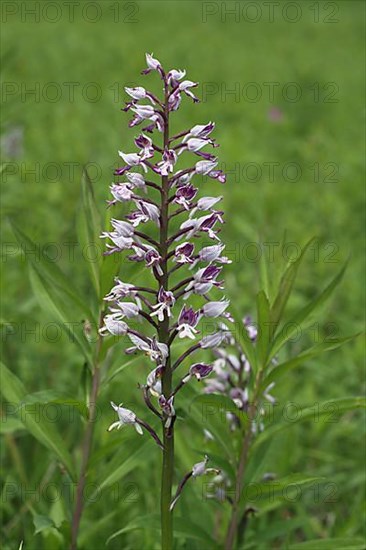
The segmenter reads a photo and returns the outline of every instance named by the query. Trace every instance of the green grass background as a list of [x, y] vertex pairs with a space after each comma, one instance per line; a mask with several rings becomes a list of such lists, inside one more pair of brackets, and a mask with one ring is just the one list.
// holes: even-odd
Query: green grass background
[[[2, 154], [15, 173], [2, 175], [2, 215], [11, 218], [38, 243], [59, 243], [59, 264], [70, 277], [70, 284], [88, 294], [87, 270], [78, 249], [71, 262], [64, 243], [75, 242], [82, 165], [93, 162], [99, 167], [94, 189], [103, 212], [118, 149], [130, 150], [133, 132], [127, 129], [127, 116], [120, 111], [124, 98], [123, 85], [135, 82], [157, 87], [154, 77], [140, 77], [145, 52], [153, 52], [166, 67], [187, 68], [188, 78], [215, 88], [197, 107], [186, 101], [177, 116], [177, 129], [215, 120], [220, 159], [229, 171], [257, 162], [263, 173], [255, 182], [252, 173], [230, 174], [226, 185], [206, 184], [208, 194], [222, 192], [227, 221], [222, 234], [229, 251], [247, 250], [248, 242], [280, 242], [286, 229], [288, 240], [302, 246], [312, 235], [318, 236], [318, 256], [310, 252], [300, 275], [290, 309], [317, 293], [350, 255], [350, 264], [344, 280], [316, 328], [321, 339], [332, 328], [343, 335], [362, 330], [364, 289], [364, 139], [361, 122], [364, 117], [364, 81], [363, 2], [345, 0], [332, 3], [338, 8], [333, 24], [323, 21], [332, 12], [326, 2], [318, 2], [320, 21], [315, 23], [310, 1], [296, 2], [302, 13], [300, 20], [290, 24], [280, 14], [286, 2], [281, 2], [273, 22], [269, 22], [265, 4], [258, 2], [263, 15], [255, 24], [245, 19], [240, 1], [241, 16], [222, 18], [224, 6], [231, 8], [235, 2], [209, 3], [219, 12], [203, 20], [204, 3], [193, 1], [100, 2], [101, 17], [94, 24], [81, 16], [85, 2], [78, 3], [72, 23], [61, 1], [62, 18], [54, 24], [42, 17], [35, 23], [30, 15], [21, 20], [23, 2], [12, 3], [20, 11], [3, 19], [2, 42], [3, 141], [15, 125], [24, 131], [23, 149], [15, 158]], [[288, 510], [282, 508], [255, 520], [253, 533], [279, 532], [262, 547], [285, 548], [286, 541], [327, 536], [346, 537], [362, 535], [363, 465], [363, 424], [358, 415], [348, 414], [339, 423], [320, 425], [310, 423], [275, 441], [266, 468], [281, 475], [304, 470], [327, 476], [338, 485], [336, 502], [314, 504], [309, 496]], [[82, 359], [65, 336], [53, 344], [41, 332], [48, 320], [33, 296], [23, 255], [14, 253], [3, 258], [3, 321], [14, 324], [15, 329], [4, 328], [4, 361], [22, 379], [30, 392], [54, 387], [75, 396], [79, 392]], [[363, 344], [358, 340], [291, 374], [276, 392], [279, 400], [308, 405], [325, 399], [362, 394]], [[150, 450], [142, 464], [125, 479], [137, 484], [138, 498], [131, 502], [102, 499], [87, 508], [83, 533], [94, 526], [93, 539], [84, 547], [103, 548], [107, 537], [134, 517], [157, 511], [158, 458]], [[8, 446], [3, 452], [4, 479], [36, 485], [49, 467], [50, 455], [25, 432], [6, 434]], [[2, 502], [5, 547], [11, 550], [24, 538], [26, 548], [59, 548], [56, 536], [46, 539], [33, 534], [32, 514], [20, 495]], [[228, 294], [242, 314], [254, 313], [254, 297], [259, 285], [258, 264], [246, 255], [225, 270]], [[118, 401], [138, 400], [135, 369], [116, 380], [111, 397]], [[148, 529], [111, 542], [110, 548], [154, 548], [156, 543]], [[131, 433], [122, 436], [128, 446], [121, 450], [104, 433], [112, 414], [105, 408], [96, 435], [113, 452], [127, 453], [134, 439]], [[264, 93], [258, 102], [224, 93], [224, 89], [243, 88], [253, 81]], [[302, 176], [296, 183], [283, 177], [282, 168], [291, 161], [301, 166]], [[300, 101], [290, 102], [281, 93], [288, 82], [296, 82], [303, 93]], [[55, 103], [42, 96], [49, 82], [55, 82], [63, 95]], [[102, 95], [95, 103], [85, 98], [85, 84], [96, 83]], [[62, 426], [64, 437], [71, 445], [80, 426]], [[15, 241], [7, 221], [3, 224], [4, 247]], [[278, 162], [274, 181], [269, 181], [265, 163]], [[327, 82], [336, 86], [335, 102], [326, 102]], [[74, 102], [69, 100], [66, 82], [76, 82]], [[283, 118], [275, 123], [269, 116], [273, 106], [280, 110]], [[273, 101], [269, 101], [267, 82], [277, 82]], [[335, 163], [337, 170], [332, 182], [325, 180], [331, 169], [325, 163]], [[183, 465], [191, 454], [178, 439]], [[39, 101], [23, 91], [39, 85]], [[40, 322], [40, 337], [23, 333]], [[4, 94], [9, 83], [17, 85], [18, 92], [11, 96]], [[290, 518], [301, 519], [299, 528], [285, 526]], [[44, 514], [46, 506], [42, 501], [33, 505], [37, 513]], [[314, 101], [314, 83], [320, 83], [320, 100]], [[314, 179], [314, 162], [320, 166], [320, 181]], [[49, 163], [56, 163], [60, 177], [55, 178]], [[75, 163], [74, 177], [69, 178], [68, 163]], [[35, 168], [40, 171], [40, 178], [29, 173]], [[93, 473], [98, 480], [98, 464]], [[118, 5], [119, 21], [114, 20]], [[307, 331], [304, 341], [313, 335]]]

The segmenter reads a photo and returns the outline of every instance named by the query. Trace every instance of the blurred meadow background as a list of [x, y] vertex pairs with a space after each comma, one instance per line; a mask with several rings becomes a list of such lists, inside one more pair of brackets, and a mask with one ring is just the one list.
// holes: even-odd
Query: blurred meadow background
[[[54, 259], [68, 277], [71, 288], [87, 300], [91, 294], [85, 255], [78, 244], [77, 230], [83, 165], [87, 166], [102, 217], [119, 149], [129, 152], [135, 132], [127, 129], [128, 116], [122, 112], [125, 85], [156, 85], [156, 78], [138, 76], [145, 65], [144, 52], [152, 52], [167, 67], [187, 69], [188, 78], [201, 84], [196, 93], [203, 100], [196, 106], [187, 100], [177, 116], [180, 129], [215, 120], [221, 167], [229, 173], [226, 186], [204, 183], [224, 196], [225, 223], [222, 236], [233, 263], [224, 270], [228, 294], [240, 315], [255, 314], [254, 297], [259, 288], [259, 255], [266, 252], [275, 276], [284, 231], [295, 251], [314, 235], [318, 238], [303, 264], [289, 312], [317, 293], [350, 257], [345, 278], [319, 320], [305, 331], [293, 347], [330, 335], [348, 335], [362, 330], [364, 291], [364, 138], [361, 122], [364, 118], [364, 3], [356, 1], [279, 3], [272, 13], [265, 2], [133, 1], [76, 2], [72, 9], [64, 2], [2, 2], [2, 106], [1, 151], [5, 167], [1, 175], [3, 260], [2, 358], [7, 367], [22, 381], [28, 394], [53, 389], [82, 400], [85, 380], [82, 355], [70, 338], [54, 328], [52, 317], [43, 310], [30, 282], [27, 260], [16, 241], [8, 218]], [[330, 423], [307, 422], [287, 430], [273, 441], [262, 470], [282, 476], [298, 471], [324, 476], [334, 484], [334, 494], [304, 492], [299, 501], [267, 504], [268, 513], [252, 518], [248, 532], [259, 548], [286, 548], [289, 543], [323, 537], [364, 537], [364, 418], [357, 412], [349, 412]], [[135, 458], [88, 503], [82, 523], [80, 548], [104, 548], [108, 537], [140, 516], [154, 514], [158, 507], [160, 457], [152, 442], [140, 441], [132, 429], [107, 435], [106, 429], [114, 417], [108, 401], [131, 403], [142, 416], [146, 415], [136, 383], [145, 379], [147, 366], [142, 360], [126, 368], [100, 396], [95, 445], [88, 482], [101, 485], [130, 456]], [[52, 453], [39, 443], [14, 418], [3, 423], [2, 468], [2, 541], [4, 550], [16, 549], [24, 539], [24, 548], [65, 549], [62, 531], [69, 517], [71, 496], [56, 497], [67, 482]], [[364, 350], [360, 338], [290, 373], [274, 393], [282, 406], [289, 401], [301, 406], [364, 393], [363, 364]], [[199, 482], [191, 488], [177, 516], [212, 533], [220, 505], [203, 499]], [[177, 433], [177, 450], [181, 472], [200, 459], [202, 433], [189, 423]], [[127, 531], [109, 542], [107, 548], [158, 548], [158, 536], [149, 528]], [[77, 466], [83, 421], [63, 414], [55, 423]], [[182, 535], [180, 548], [206, 548], [201, 539], [187, 540]], [[115, 369], [124, 364], [123, 347], [116, 348]], [[142, 276], [122, 266], [122, 280]], [[38, 489], [48, 483], [49, 496]], [[275, 262], [268, 254], [271, 245], [275, 250]], [[267, 242], [262, 253], [258, 245]]]

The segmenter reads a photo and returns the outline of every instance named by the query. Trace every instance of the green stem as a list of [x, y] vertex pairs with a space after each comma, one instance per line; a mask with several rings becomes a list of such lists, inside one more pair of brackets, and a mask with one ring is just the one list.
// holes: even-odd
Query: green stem
[[164, 434], [163, 443], [164, 445], [162, 471], [161, 492], [161, 526], [162, 550], [172, 550], [173, 545], [172, 511], [171, 513], [170, 508], [172, 497], [173, 471], [174, 465], [174, 441], [173, 430], [169, 437], [165, 428], [164, 428]]
[[[89, 401], [89, 415], [82, 445], [82, 459], [79, 477], [76, 490], [76, 500], [72, 518], [70, 550], [77, 550], [77, 541], [81, 519], [84, 507], [84, 491], [89, 460], [92, 446], [94, 430], [97, 414], [97, 404], [100, 382], [100, 371], [99, 364], [102, 338], [99, 334], [96, 350], [96, 357], [93, 369], [92, 384]], [[100, 313], [99, 327], [102, 327], [103, 317], [103, 312]]]
[[[163, 455], [161, 489], [161, 532], [162, 550], [172, 550], [173, 542], [173, 534], [172, 515], [170, 508], [172, 497], [173, 472], [174, 468], [174, 424], [170, 430], [164, 427], [164, 418], [162, 422], [164, 448]], [[161, 198], [160, 241], [160, 252], [162, 259], [161, 266], [163, 273], [161, 277], [161, 284], [164, 289], [168, 290], [169, 277], [168, 274], [168, 235], [169, 213], [169, 183], [167, 175], [162, 177]], [[169, 318], [165, 315], [164, 320], [158, 324], [158, 331], [159, 341], [168, 345], [169, 352], [162, 379], [162, 386], [163, 394], [167, 398], [171, 395], [172, 387], [172, 375], [169, 340]], [[168, 86], [165, 76], [165, 108], [164, 149], [169, 147], [169, 119], [168, 96]]]
[[253, 435], [252, 428], [252, 423], [255, 416], [260, 385], [261, 384], [263, 369], [260, 369], [257, 374], [254, 387], [254, 393], [253, 400], [249, 407], [248, 414], [248, 426], [242, 444], [236, 476], [235, 489], [235, 494], [232, 507], [232, 511], [225, 542], [225, 550], [231, 550], [234, 546], [237, 536], [239, 519], [240, 503], [240, 499], [242, 494], [243, 482]]

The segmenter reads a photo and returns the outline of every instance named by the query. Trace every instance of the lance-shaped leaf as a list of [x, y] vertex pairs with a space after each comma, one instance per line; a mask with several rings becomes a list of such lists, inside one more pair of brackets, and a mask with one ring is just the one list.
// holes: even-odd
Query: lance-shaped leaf
[[100, 244], [101, 225], [100, 216], [95, 201], [93, 187], [92, 183], [86, 169], [84, 167], [81, 183], [81, 193], [80, 206], [77, 218], [77, 226], [79, 243], [82, 248], [83, 256], [86, 260], [96, 294], [98, 297], [100, 292], [100, 268], [102, 261], [101, 245]]
[[66, 298], [58, 288], [52, 286], [48, 279], [42, 276], [39, 271], [34, 270], [32, 263], [30, 270], [30, 278], [33, 289], [39, 303], [48, 313], [60, 323], [60, 327], [64, 330], [71, 342], [77, 343], [90, 366], [93, 364], [92, 348], [86, 338], [83, 330], [82, 313], [75, 308], [73, 309]]
[[307, 407], [296, 410], [296, 418], [292, 419], [291, 422], [287, 421], [278, 422], [272, 426], [267, 427], [257, 438], [252, 447], [252, 451], [258, 447], [278, 433], [291, 427], [295, 424], [311, 419], [318, 421], [322, 418], [326, 420], [330, 418], [334, 421], [334, 416], [347, 411], [366, 408], [366, 399], [363, 397], [350, 397], [348, 398], [344, 398], [326, 401], [315, 406]]
[[63, 405], [66, 407], [70, 407], [78, 412], [84, 419], [88, 419], [88, 410], [86, 405], [81, 401], [71, 396], [66, 395], [61, 392], [56, 390], [43, 390], [26, 395], [23, 400], [23, 404], [28, 404], [37, 403], [45, 405], [53, 404], [58, 405]]
[[16, 412], [26, 429], [42, 444], [55, 454], [68, 470], [74, 480], [74, 470], [71, 457], [65, 445], [63, 437], [56, 431], [55, 426], [45, 420], [41, 410], [28, 409], [34, 405], [27, 405], [23, 403], [28, 393], [19, 378], [8, 369], [4, 364], [0, 363], [1, 381], [2, 379], [1, 391], [6, 400], [12, 405], [16, 407]]
[[296, 278], [299, 267], [309, 246], [313, 243], [314, 239], [312, 237], [304, 247], [299, 256], [295, 261], [291, 261], [283, 273], [279, 284], [279, 288], [275, 299], [271, 307], [271, 323], [273, 327], [273, 334], [275, 332], [289, 298]]
[[190, 421], [207, 430], [212, 433], [216, 441], [221, 447], [229, 459], [233, 456], [234, 450], [232, 438], [227, 420], [227, 413], [234, 413], [240, 416], [241, 421], [245, 424], [247, 421], [247, 415], [240, 412], [232, 400], [228, 397], [224, 395], [210, 394], [201, 394], [194, 398], [189, 406]]
[[246, 487], [245, 484], [243, 488], [243, 500], [248, 501], [253, 501], [271, 498], [279, 493], [283, 496], [284, 500], [286, 500], [286, 495], [288, 490], [290, 491], [292, 487], [311, 485], [315, 483], [324, 483], [328, 480], [324, 477], [316, 476], [308, 476], [298, 473], [296, 474], [292, 474], [283, 478], [265, 482], [249, 482]]
[[271, 297], [271, 280], [266, 256], [265, 251], [263, 245], [261, 245], [261, 253], [259, 263], [259, 269], [261, 288], [263, 288], [267, 296]]
[[86, 304], [74, 291], [71, 282], [55, 263], [49, 259], [42, 249], [32, 241], [18, 228], [12, 223], [13, 231], [19, 243], [29, 259], [31, 282], [35, 292], [36, 297], [40, 303], [52, 316], [60, 322], [60, 326], [67, 334], [71, 340], [78, 344], [89, 363], [92, 364], [93, 360], [90, 345], [84, 334], [83, 330], [82, 321], [87, 320], [92, 323], [96, 321], [90, 309]]
[[90, 309], [74, 290], [74, 287], [69, 279], [61, 270], [54, 261], [49, 259], [43, 249], [29, 238], [17, 227], [12, 222], [12, 228], [15, 235], [25, 254], [36, 273], [48, 281], [49, 285], [58, 290], [66, 297], [68, 298], [77, 311], [82, 311], [86, 319], [93, 320], [93, 315]]
[[260, 387], [263, 389], [273, 382], [278, 382], [276, 381], [298, 365], [303, 364], [308, 360], [322, 354], [322, 353], [336, 349], [345, 343], [353, 339], [359, 335], [352, 335], [346, 337], [329, 339], [306, 350], [295, 357], [275, 366], [271, 372], [267, 376]]
[[[215, 549], [216, 547], [214, 539], [211, 536], [204, 528], [187, 517], [181, 518], [177, 516], [174, 520], [174, 535], [178, 538], [187, 538], [185, 539], [200, 541], [200, 548], [210, 548]], [[130, 522], [129, 525], [120, 529], [111, 535], [107, 540], [106, 544], [107, 544], [119, 536], [133, 530], [146, 530], [147, 528], [151, 531], [160, 531], [159, 520], [159, 516], [151, 515], [138, 518]]]
[[268, 352], [272, 336], [271, 332], [270, 311], [270, 307], [268, 299], [264, 291], [260, 291], [257, 296], [257, 318], [258, 326], [257, 349], [258, 360], [261, 367], [265, 366], [268, 355]]
[[346, 264], [321, 294], [320, 294], [290, 319], [280, 331], [276, 337], [271, 350], [270, 358], [274, 357], [276, 354], [298, 329], [298, 328], [303, 326], [305, 322], [309, 319], [311, 315], [319, 310], [329, 298], [342, 279], [347, 266]]
[[101, 473], [101, 478], [98, 484], [98, 488], [88, 501], [93, 502], [93, 497], [106, 488], [118, 482], [121, 478], [126, 476], [133, 470], [139, 467], [146, 459], [146, 453], [149, 448], [150, 443], [150, 439], [137, 438], [134, 442], [129, 441], [128, 452], [123, 455], [123, 446], [120, 446], [120, 451], [117, 451], [114, 459], [110, 462], [109, 462], [105, 477]]
[[252, 340], [251, 340], [245, 327], [242, 321], [238, 321], [241, 318], [233, 302], [231, 302], [230, 309], [234, 313], [235, 317], [235, 328], [233, 331], [233, 335], [238, 344], [242, 347], [244, 353], [252, 368], [256, 370], [257, 359], [256, 354], [255, 347]]

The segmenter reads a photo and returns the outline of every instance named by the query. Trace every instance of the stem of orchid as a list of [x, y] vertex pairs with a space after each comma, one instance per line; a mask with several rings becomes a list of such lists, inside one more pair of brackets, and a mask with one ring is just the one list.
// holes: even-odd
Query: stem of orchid
[[[92, 385], [89, 402], [89, 414], [88, 421], [82, 445], [82, 460], [79, 477], [76, 490], [76, 500], [72, 518], [70, 550], [77, 550], [77, 539], [82, 515], [84, 507], [84, 490], [85, 486], [87, 469], [92, 446], [94, 429], [97, 412], [97, 400], [99, 391], [100, 377], [99, 359], [102, 342], [102, 338], [98, 331], [99, 335], [97, 345], [95, 363], [93, 367]], [[103, 311], [100, 315], [99, 327], [103, 326]]]
[[[170, 510], [172, 495], [173, 473], [174, 465], [174, 427], [169, 431], [162, 422], [163, 435], [163, 456], [161, 490], [161, 538], [162, 550], [172, 550], [173, 542], [173, 536], [172, 513]], [[161, 265], [163, 273], [161, 277], [161, 284], [164, 289], [168, 290], [168, 233], [169, 211], [169, 185], [168, 176], [162, 176], [162, 180], [160, 234], [160, 253], [162, 258]], [[162, 379], [162, 388], [164, 396], [170, 396], [172, 389], [172, 375], [170, 355], [170, 348]], [[165, 88], [165, 114], [164, 137], [164, 149], [169, 147], [169, 118], [168, 87], [166, 78], [164, 78]], [[160, 342], [169, 345], [169, 317], [165, 315], [164, 320], [158, 324], [158, 334]]]
[[247, 461], [252, 440], [253, 433], [252, 430], [252, 423], [255, 416], [260, 385], [261, 384], [263, 369], [260, 369], [257, 374], [255, 383], [253, 400], [249, 407], [248, 414], [248, 426], [242, 445], [236, 477], [235, 492], [235, 496], [232, 505], [232, 510], [230, 522], [227, 531], [225, 543], [225, 550], [232, 550], [237, 537], [239, 518], [239, 505], [242, 492], [244, 475], [246, 470]]

